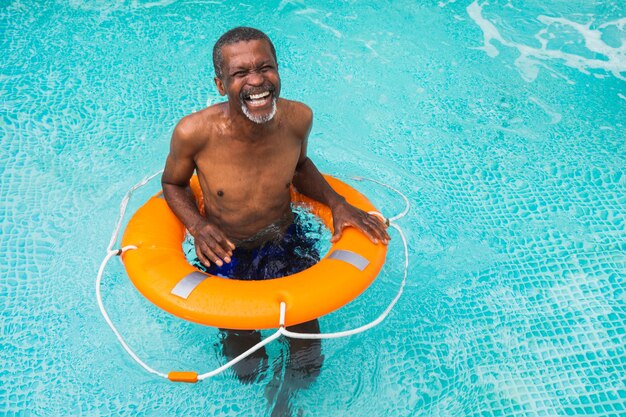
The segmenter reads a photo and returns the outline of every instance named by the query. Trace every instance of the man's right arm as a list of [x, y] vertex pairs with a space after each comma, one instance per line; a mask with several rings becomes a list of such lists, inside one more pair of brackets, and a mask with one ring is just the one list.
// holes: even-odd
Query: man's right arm
[[219, 227], [213, 223], [199, 212], [193, 193], [189, 185], [189, 181], [196, 167], [194, 159], [204, 145], [202, 137], [195, 132], [195, 127], [191, 120], [185, 118], [176, 126], [171, 141], [170, 150], [162, 177], [162, 188], [165, 199], [171, 209], [194, 237], [196, 253], [200, 261], [207, 267], [213, 262], [220, 266], [224, 262], [230, 262], [234, 245], [226, 237]]

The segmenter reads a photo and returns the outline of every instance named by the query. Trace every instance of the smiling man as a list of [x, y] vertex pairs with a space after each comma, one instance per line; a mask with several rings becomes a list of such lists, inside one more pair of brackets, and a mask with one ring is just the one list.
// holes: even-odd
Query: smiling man
[[[320, 258], [315, 252], [296, 250], [299, 246], [307, 244], [302, 228], [294, 222], [289, 189], [292, 184], [302, 193], [331, 207], [335, 231], [331, 241], [337, 241], [345, 227], [351, 226], [359, 229], [375, 242], [387, 243], [389, 239], [385, 225], [378, 217], [370, 215], [346, 203], [345, 199], [333, 191], [307, 155], [307, 140], [312, 124], [312, 110], [304, 104], [280, 98], [281, 86], [275, 49], [271, 41], [264, 33], [252, 28], [238, 27], [225, 33], [214, 46], [213, 59], [216, 76], [214, 80], [220, 94], [228, 100], [184, 117], [175, 128], [162, 180], [164, 196], [171, 208], [194, 237], [196, 253], [201, 267], [210, 273], [236, 279], [266, 279], [295, 273], [313, 265]], [[318, 341], [289, 340], [292, 363], [299, 361], [298, 371], [284, 373], [313, 378], [321, 366], [321, 349]], [[230, 358], [243, 352], [261, 339], [258, 332], [239, 332], [223, 330], [224, 353]], [[256, 356], [241, 362], [233, 369], [241, 380], [251, 380], [266, 360], [265, 353], [262, 349]], [[189, 181], [196, 170], [203, 193], [205, 214], [200, 213], [189, 186]], [[315, 320], [290, 328], [302, 332], [320, 332]]]

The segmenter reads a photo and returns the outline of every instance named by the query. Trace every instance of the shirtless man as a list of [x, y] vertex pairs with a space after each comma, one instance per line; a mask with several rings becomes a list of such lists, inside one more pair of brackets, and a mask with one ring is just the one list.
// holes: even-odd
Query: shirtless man
[[[329, 186], [307, 155], [307, 140], [312, 124], [312, 110], [302, 103], [279, 98], [281, 85], [274, 46], [265, 34], [255, 29], [240, 27], [228, 31], [214, 44], [213, 59], [216, 76], [214, 80], [220, 94], [228, 100], [187, 116], [176, 126], [162, 179], [162, 187], [166, 201], [194, 238], [197, 257], [206, 268], [223, 269], [235, 262], [238, 248], [254, 249], [286, 234], [293, 220], [289, 188], [292, 183], [298, 191], [329, 206], [332, 211], [334, 226], [333, 242], [339, 239], [344, 228], [350, 226], [358, 228], [374, 242], [387, 244], [389, 240], [385, 225], [378, 217], [370, 215], [350, 205]], [[224, 350], [229, 358], [242, 352], [259, 340], [258, 332], [223, 332]], [[203, 192], [205, 215], [201, 215], [189, 187], [189, 181], [195, 169]], [[295, 350], [316, 351], [321, 359], [318, 341], [289, 341], [293, 359]], [[316, 320], [296, 327], [296, 331], [318, 332], [320, 328]], [[251, 369], [243, 363], [234, 370], [243, 381]], [[242, 280], [250, 277], [232, 276]], [[251, 279], [270, 278], [257, 276]], [[239, 270], [235, 275], [246, 273]]]

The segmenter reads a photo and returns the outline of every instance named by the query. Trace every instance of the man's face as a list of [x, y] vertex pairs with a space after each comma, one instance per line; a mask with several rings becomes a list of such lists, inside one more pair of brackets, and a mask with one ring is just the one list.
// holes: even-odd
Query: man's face
[[265, 123], [272, 119], [276, 111], [276, 104], [280, 91], [280, 78], [278, 73], [277, 64], [274, 58], [269, 45], [265, 40], [253, 40], [251, 41], [244, 41], [222, 47], [223, 64], [222, 73], [222, 79], [216, 78], [215, 82], [221, 95], [227, 95], [232, 108], [239, 109], [247, 118], [256, 123]]

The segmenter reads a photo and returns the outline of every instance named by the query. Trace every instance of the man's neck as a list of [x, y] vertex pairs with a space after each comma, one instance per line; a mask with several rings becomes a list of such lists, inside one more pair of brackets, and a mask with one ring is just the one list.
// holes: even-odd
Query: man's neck
[[244, 137], [240, 138], [240, 140], [247, 140], [254, 141], [262, 139], [275, 129], [277, 122], [277, 118], [278, 114], [275, 114], [271, 120], [263, 123], [256, 123], [251, 120], [238, 109], [233, 109], [228, 105], [228, 117], [230, 118], [232, 125], [237, 127], [237, 129], [242, 131]]

